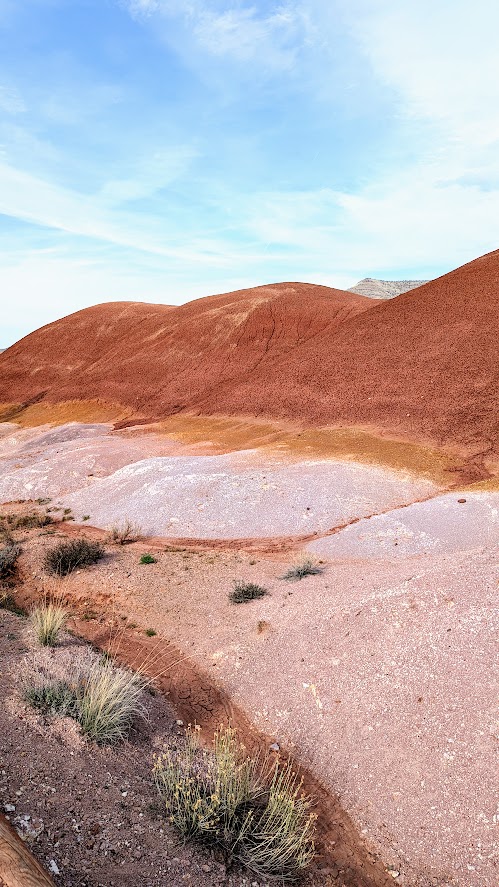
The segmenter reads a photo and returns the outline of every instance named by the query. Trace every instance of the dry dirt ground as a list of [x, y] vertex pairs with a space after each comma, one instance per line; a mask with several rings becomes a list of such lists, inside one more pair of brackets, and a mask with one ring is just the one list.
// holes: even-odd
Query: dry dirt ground
[[[168, 688], [178, 712], [213, 725], [220, 713], [235, 717], [243, 710], [270, 742], [275, 741], [316, 774], [351, 817], [372, 862], [379, 857], [395, 882], [413, 887], [495, 887], [497, 883], [497, 802], [493, 782], [497, 737], [496, 710], [496, 653], [498, 549], [490, 544], [470, 550], [419, 554], [406, 558], [323, 560], [324, 573], [292, 584], [281, 579], [295, 552], [266, 553], [260, 546], [230, 549], [223, 545], [177, 546], [153, 539], [124, 547], [108, 545], [105, 560], [62, 581], [75, 615], [77, 631], [95, 640], [105, 635], [105, 620], [126, 626], [133, 655], [151, 643], [170, 647], [185, 665], [173, 672]], [[56, 526], [54, 536], [38, 530], [25, 533], [21, 566], [24, 579], [19, 592], [27, 600], [42, 593], [48, 582], [41, 568], [44, 552], [60, 535], [81, 533], [102, 538], [102, 531], [69, 523]], [[269, 595], [240, 607], [229, 603], [228, 594], [235, 579], [253, 580], [268, 588]], [[340, 864], [331, 871], [353, 885], [360, 884], [343, 851]], [[152, 552], [158, 563], [141, 566], [140, 554]], [[3, 512], [31, 505], [3, 506]], [[157, 633], [155, 638], [146, 638], [147, 628]]]
[[[128, 741], [114, 747], [100, 747], [82, 738], [74, 721], [68, 718], [48, 718], [30, 709], [21, 699], [16, 678], [24, 656], [35, 647], [27, 619], [0, 608], [0, 806], [32, 852], [51, 873], [57, 886], [70, 887], [163, 887], [167, 885], [264, 887], [266, 881], [239, 870], [228, 872], [222, 860], [199, 846], [186, 846], [166, 820], [157, 797], [151, 774], [153, 755], [183, 732], [170, 705], [161, 694], [147, 694], [148, 719], [136, 723]], [[324, 868], [308, 879], [306, 883], [319, 887], [331, 880]], [[84, 643], [68, 634], [64, 644], [75, 651]]]

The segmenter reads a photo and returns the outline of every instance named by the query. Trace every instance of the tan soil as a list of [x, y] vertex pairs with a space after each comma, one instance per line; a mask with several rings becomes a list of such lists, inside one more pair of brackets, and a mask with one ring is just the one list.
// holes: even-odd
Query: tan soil
[[[64, 580], [64, 588], [79, 619], [77, 631], [102, 644], [108, 643], [109, 621], [127, 624], [122, 654], [135, 662], [158, 644], [166, 663], [180, 662], [165, 676], [164, 686], [183, 719], [196, 719], [209, 730], [220, 719], [232, 717], [254, 741], [277, 741], [325, 783], [310, 782], [321, 801], [325, 863], [344, 869], [346, 884], [359, 885], [377, 857], [400, 873], [395, 882], [414, 887], [451, 886], [490, 887], [495, 885], [492, 836], [493, 795], [487, 775], [492, 765], [492, 717], [494, 689], [491, 679], [494, 557], [483, 552], [408, 559], [401, 563], [337, 563], [326, 566], [326, 574], [292, 585], [279, 581], [290, 555], [225, 549], [222, 543], [195, 549], [150, 540], [125, 547], [111, 547], [104, 563]], [[54, 537], [28, 533], [21, 564], [25, 581], [20, 593], [26, 601], [41, 593], [47, 581], [39, 569], [43, 553]], [[228, 604], [227, 594], [235, 577], [258, 582], [269, 588], [272, 595], [239, 608]], [[142, 567], [137, 562], [143, 551], [153, 551], [159, 563]], [[385, 875], [374, 867], [366, 883], [377, 884]], [[82, 529], [65, 523], [56, 531], [74, 535]], [[101, 532], [85, 526], [84, 534], [103, 537]], [[157, 638], [145, 638], [146, 628], [157, 630]]]

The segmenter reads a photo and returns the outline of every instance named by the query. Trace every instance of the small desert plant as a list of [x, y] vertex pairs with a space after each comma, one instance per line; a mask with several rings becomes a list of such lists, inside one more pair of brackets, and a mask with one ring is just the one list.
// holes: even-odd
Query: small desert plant
[[250, 758], [231, 727], [222, 728], [216, 732], [212, 750], [202, 749], [195, 730], [189, 728], [179, 747], [166, 749], [156, 760], [154, 770], [155, 780], [170, 820], [185, 837], [197, 838], [221, 846], [228, 858], [237, 858], [254, 872], [264, 877], [275, 877], [283, 881], [293, 881], [302, 873], [314, 856], [315, 815], [311, 812], [311, 801], [301, 793], [301, 783], [289, 765]]
[[234, 581], [234, 589], [230, 592], [229, 597], [230, 601], [237, 604], [242, 603], [268, 595], [267, 589], [254, 583], [239, 581]]
[[77, 712], [75, 691], [68, 684], [63, 681], [53, 681], [38, 686], [26, 687], [24, 694], [25, 701], [33, 707], [47, 714], [75, 717]]
[[95, 564], [104, 557], [105, 551], [103, 547], [100, 543], [91, 541], [85, 538], [78, 538], [67, 542], [63, 542], [47, 552], [45, 556], [44, 563], [45, 569], [49, 572], [61, 576], [67, 575], [77, 568]]
[[85, 684], [78, 694], [78, 719], [83, 733], [100, 744], [108, 744], [123, 740], [127, 736], [134, 717], [145, 713], [143, 701], [144, 679], [140, 674], [115, 666], [110, 658], [102, 658], [92, 666]]
[[151, 637], [157, 636], [156, 635], [157, 633], [154, 629], [150, 628], [149, 628], [145, 630], [145, 632], [146, 636]]
[[30, 617], [33, 626], [37, 640], [43, 646], [55, 646], [60, 632], [65, 627], [67, 620], [67, 610], [57, 602], [47, 600], [33, 608]]
[[120, 545], [130, 544], [138, 540], [141, 535], [141, 528], [129, 521], [130, 520], [125, 520], [120, 523], [116, 524], [111, 527], [110, 534], [111, 541]]
[[16, 569], [17, 561], [21, 552], [20, 546], [14, 543], [9, 543], [0, 549], [0, 582], [2, 582], [10, 580], [14, 574]]
[[83, 734], [100, 744], [109, 744], [126, 738], [134, 717], [145, 713], [142, 694], [146, 684], [141, 675], [115, 666], [109, 656], [99, 656], [89, 649], [83, 649], [76, 653], [65, 650], [58, 651], [58, 657], [49, 657], [45, 651], [41, 651], [25, 661], [20, 671], [20, 684], [24, 699], [33, 706], [53, 714], [69, 715], [79, 722]]
[[90, 519], [90, 515], [83, 515], [82, 520], [84, 521], [88, 521]]
[[156, 558], [150, 554], [146, 553], [141, 556], [140, 560], [140, 564], [152, 564], [157, 562]]
[[288, 569], [281, 578], [290, 581], [298, 581], [309, 575], [317, 575], [323, 573], [323, 568], [318, 565], [312, 558], [305, 558]]

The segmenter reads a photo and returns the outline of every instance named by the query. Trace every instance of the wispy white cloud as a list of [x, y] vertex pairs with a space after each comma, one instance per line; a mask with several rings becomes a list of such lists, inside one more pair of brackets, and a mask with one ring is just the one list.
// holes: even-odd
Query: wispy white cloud
[[304, 2], [281, 2], [270, 12], [261, 12], [255, 4], [235, 3], [216, 3], [203, 0], [127, 0], [127, 7], [133, 16], [140, 18], [178, 19], [200, 51], [217, 58], [224, 58], [233, 62], [243, 64], [258, 58], [262, 70], [277, 70], [284, 71], [292, 67], [301, 48], [311, 42], [314, 30]]
[[[0, 213], [12, 218], [23, 220], [38, 225], [110, 244], [130, 247], [135, 250], [180, 261], [224, 264], [224, 253], [207, 239], [203, 242], [194, 238], [188, 246], [180, 245], [174, 233], [174, 225], [153, 217], [143, 218], [110, 209], [106, 201], [94, 196], [88, 196], [60, 186], [0, 162]], [[188, 241], [188, 234], [180, 237], [183, 242]], [[128, 183], [127, 187], [130, 194], [132, 185]]]

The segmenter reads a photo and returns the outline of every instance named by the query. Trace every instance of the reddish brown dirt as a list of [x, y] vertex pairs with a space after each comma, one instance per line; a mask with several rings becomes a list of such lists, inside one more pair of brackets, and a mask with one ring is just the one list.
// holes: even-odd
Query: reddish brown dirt
[[2, 355], [0, 401], [11, 404], [45, 398], [52, 401], [99, 398], [131, 407], [139, 413], [163, 416], [187, 407], [227, 380], [243, 379], [255, 371], [268, 354], [285, 354], [323, 331], [333, 332], [342, 322], [374, 304], [370, 299], [330, 288], [304, 284], [277, 284], [201, 299], [176, 308], [138, 303], [111, 303], [84, 310], [42, 328], [8, 349], [8, 360]]
[[[236, 727], [247, 749], [254, 755], [265, 754], [274, 739], [256, 730], [247, 716], [209, 676], [201, 671], [170, 642], [155, 638], [140, 637], [132, 631], [120, 628], [118, 635], [115, 621], [107, 615], [109, 602], [103, 599], [98, 623], [74, 616], [70, 625], [74, 632], [100, 649], [112, 651], [114, 658], [133, 668], [141, 667], [142, 672], [155, 679], [154, 685], [166, 695], [175, 712], [183, 722], [199, 725], [204, 740], [209, 743], [220, 724], [230, 724]], [[341, 872], [341, 884], [345, 887], [389, 887], [392, 881], [381, 862], [364, 845], [354, 825], [335, 797], [309, 772], [294, 762], [303, 780], [304, 791], [313, 796], [318, 817], [317, 834], [320, 859], [312, 874], [311, 887], [316, 884], [314, 876], [320, 878], [318, 867], [326, 874], [330, 869]], [[25, 576], [25, 580], [15, 593], [16, 604], [27, 611], [40, 597], [39, 588]], [[283, 749], [280, 757], [288, 757]]]
[[380, 304], [354, 294], [307, 284], [278, 284], [197, 300], [176, 308], [135, 303], [111, 303], [82, 311], [40, 329], [0, 355], [0, 403], [17, 404], [96, 399], [126, 407], [137, 417], [158, 418], [181, 412], [215, 415], [247, 415], [299, 421], [308, 426], [371, 427], [403, 438], [465, 448], [468, 456], [466, 479], [472, 481], [487, 477], [486, 460], [497, 456], [499, 445], [497, 413], [499, 308], [499, 250], [412, 291]]

